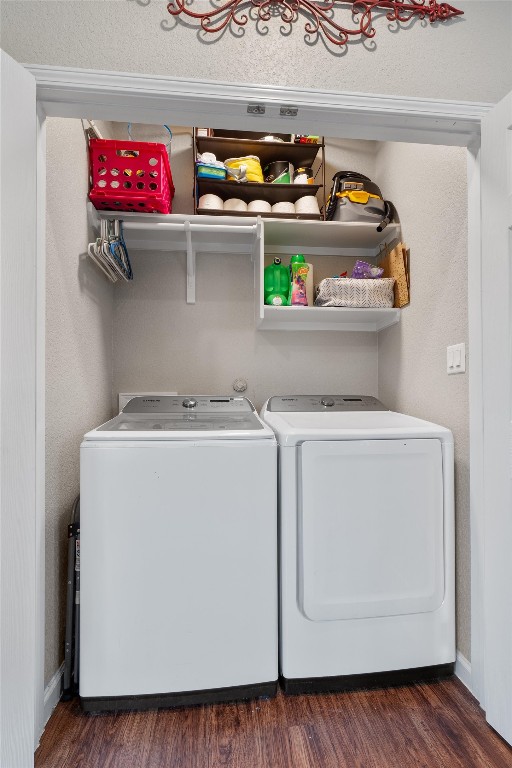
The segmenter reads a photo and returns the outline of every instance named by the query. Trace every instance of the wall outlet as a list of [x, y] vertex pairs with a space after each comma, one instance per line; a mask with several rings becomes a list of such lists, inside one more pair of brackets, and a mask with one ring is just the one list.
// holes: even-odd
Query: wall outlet
[[119, 393], [118, 397], [119, 413], [132, 398], [140, 396], [148, 397], [159, 396], [173, 396], [177, 395], [177, 392], [133, 392], [131, 393]]
[[447, 373], [452, 374], [465, 373], [466, 369], [466, 362], [465, 343], [459, 343], [461, 344], [452, 345], [447, 347]]

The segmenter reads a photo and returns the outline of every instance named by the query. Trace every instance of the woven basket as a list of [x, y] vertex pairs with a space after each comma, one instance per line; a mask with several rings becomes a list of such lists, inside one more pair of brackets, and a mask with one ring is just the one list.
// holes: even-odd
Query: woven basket
[[394, 278], [366, 279], [340, 278], [326, 278], [319, 283], [314, 306], [335, 307], [368, 308], [389, 308], [394, 306]]

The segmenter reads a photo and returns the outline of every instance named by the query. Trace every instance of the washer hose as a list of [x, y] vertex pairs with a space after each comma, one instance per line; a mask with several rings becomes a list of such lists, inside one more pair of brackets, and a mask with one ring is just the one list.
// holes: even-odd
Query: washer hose
[[384, 200], [385, 210], [385, 215], [382, 221], [377, 227], [377, 232], [382, 232], [387, 225], [393, 220], [395, 210], [393, 204], [389, 201]]

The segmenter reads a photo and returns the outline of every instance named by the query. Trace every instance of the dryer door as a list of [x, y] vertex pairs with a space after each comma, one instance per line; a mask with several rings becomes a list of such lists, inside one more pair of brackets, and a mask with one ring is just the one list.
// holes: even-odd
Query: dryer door
[[443, 479], [441, 442], [435, 439], [312, 441], [303, 443], [299, 450], [299, 595], [302, 609], [307, 618], [317, 621], [379, 617], [435, 611], [444, 599], [443, 514]]

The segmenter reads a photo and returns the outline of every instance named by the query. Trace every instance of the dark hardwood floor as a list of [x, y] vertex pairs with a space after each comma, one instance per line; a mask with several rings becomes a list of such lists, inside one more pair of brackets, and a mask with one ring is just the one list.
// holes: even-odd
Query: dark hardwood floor
[[93, 716], [83, 714], [77, 700], [59, 704], [48, 724], [36, 754], [35, 768], [416, 768], [512, 768], [512, 749], [488, 726], [476, 701], [455, 677], [439, 682], [390, 689], [333, 694], [294, 696], [279, 695], [272, 700], [255, 700], [233, 704], [203, 706], [181, 709]]

